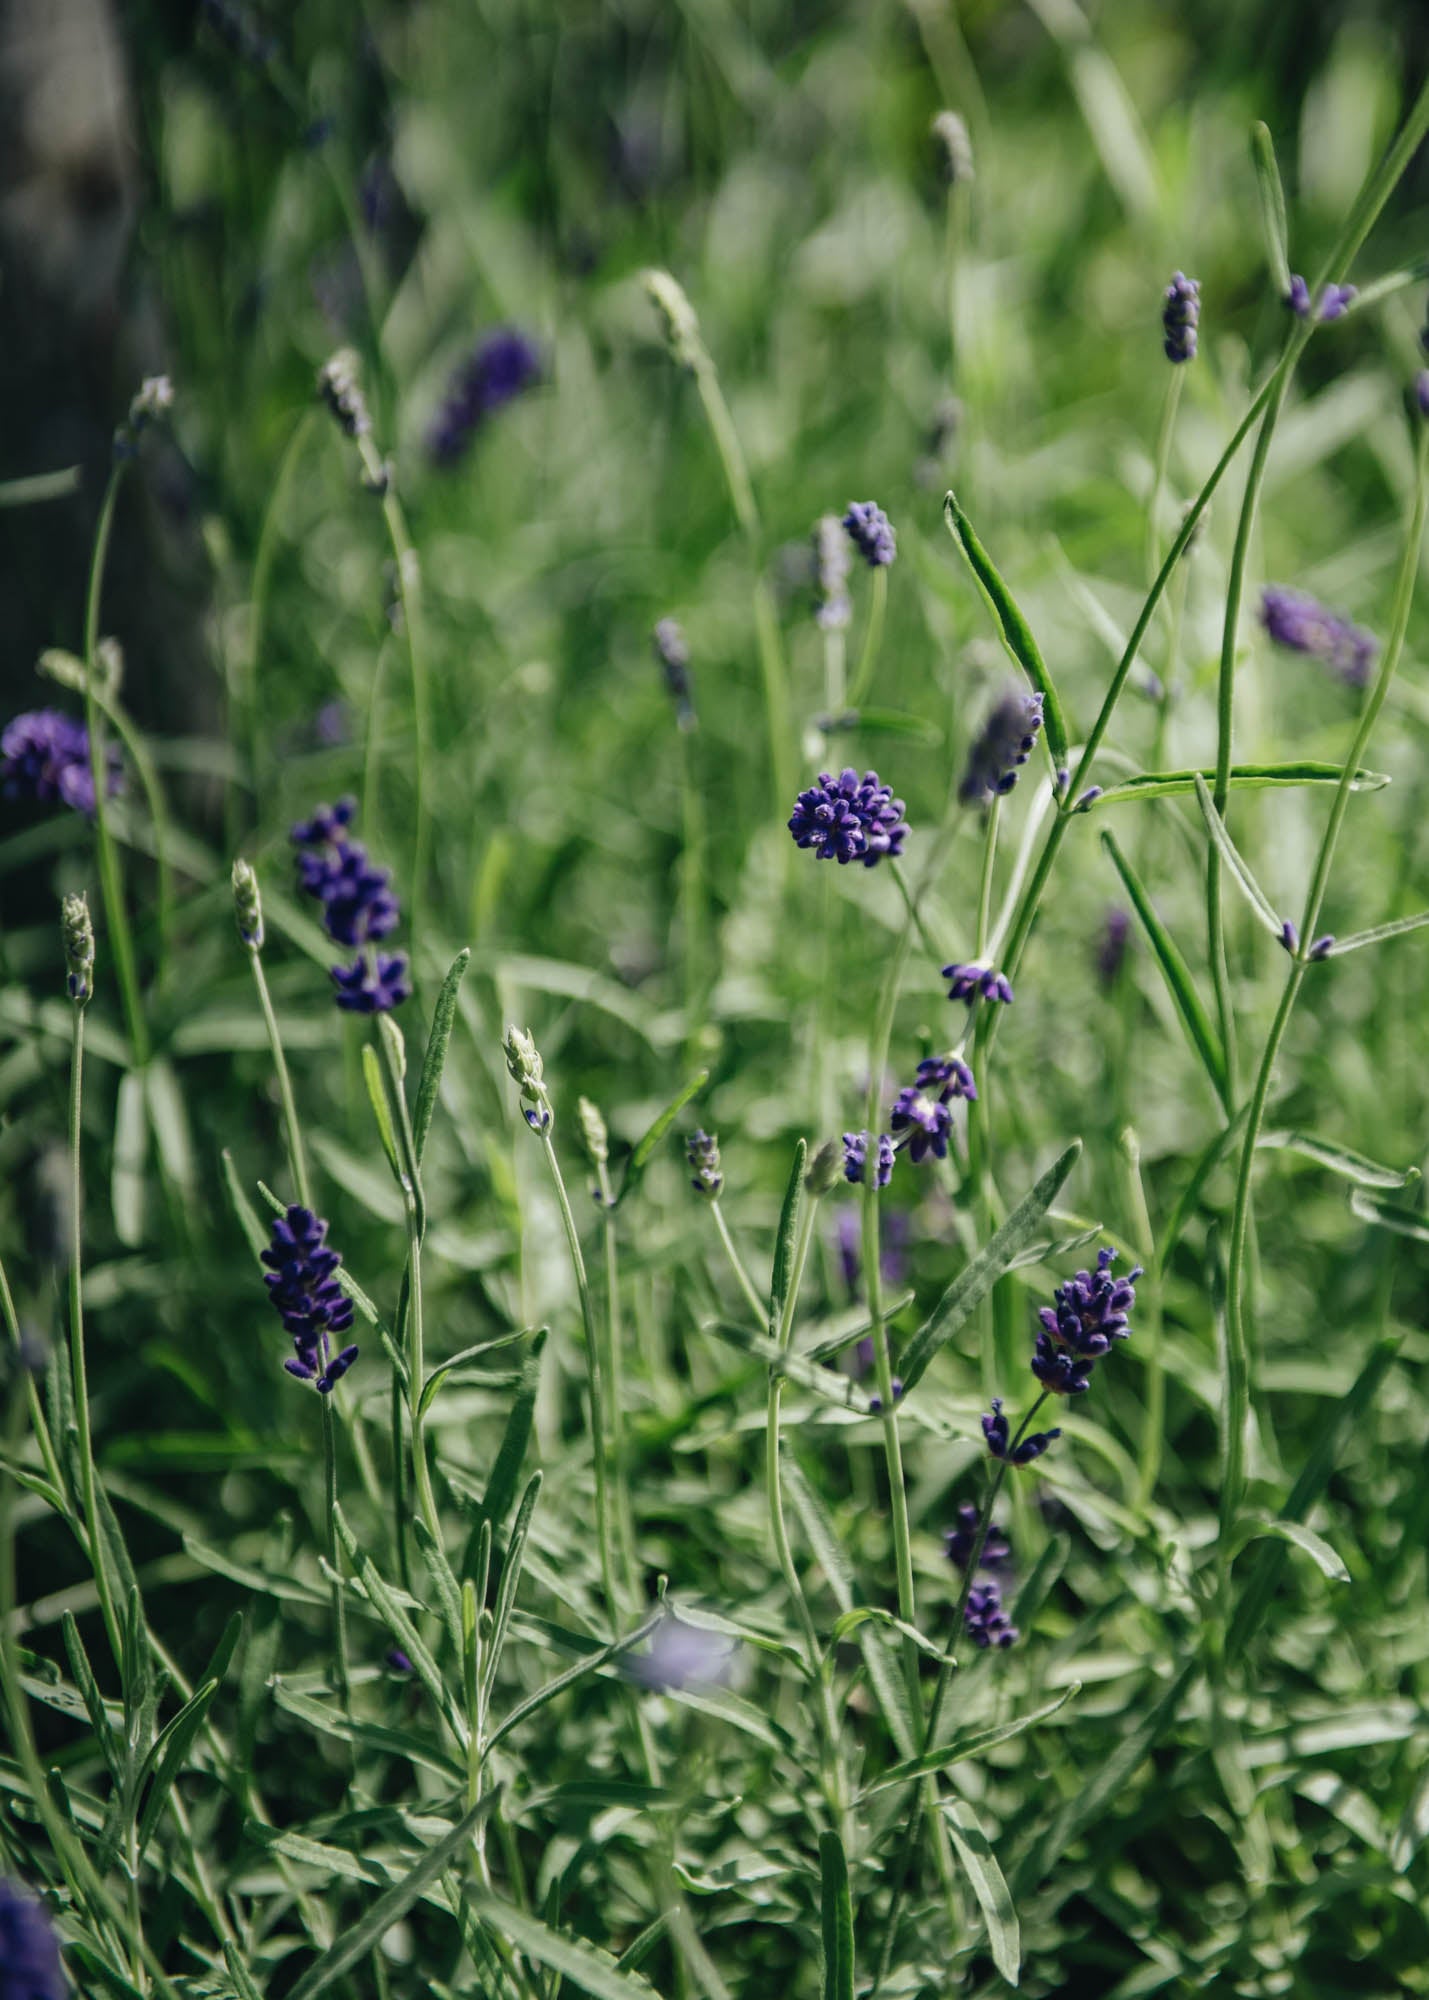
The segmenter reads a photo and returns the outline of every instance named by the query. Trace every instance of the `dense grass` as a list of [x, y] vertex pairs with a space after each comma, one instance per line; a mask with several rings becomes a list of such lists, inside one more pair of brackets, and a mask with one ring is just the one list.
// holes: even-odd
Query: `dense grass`
[[[176, 402], [68, 500], [0, 491], [27, 561], [16, 617], [68, 656], [9, 675], [7, 714], [56, 702], [121, 739], [127, 784], [101, 818], [15, 799], [2, 808], [0, 1247], [13, 1308], [0, 1542], [5, 1872], [44, 1890], [80, 1993], [207, 1995], [914, 1994], [1393, 1994], [1429, 1991], [1426, 1545], [1424, 933], [1342, 951], [1347, 936], [1425, 908], [1424, 422], [1406, 398], [1424, 355], [1422, 30], [1402, 10], [1288, 42], [1279, 10], [1021, 9], [726, 7], [600, 7], [300, 8], [263, 63], [153, 8], [130, 23], [146, 189], [128, 287]], [[415, 992], [385, 1029], [332, 1006], [332, 949], [293, 883], [289, 825], [346, 792], [400, 895]], [[1145, 1268], [1130, 1328], [1045, 1455], [998, 1481], [978, 1420], [994, 1395], [1026, 1414], [1036, 1310], [1105, 1242]], [[877, 1201], [841, 1180], [839, 1134], [886, 1122], [894, 1091], [970, 1025], [938, 971], [992, 945], [1017, 998], [971, 1017], [977, 1091], [945, 1162], [901, 1160]], [[329, 1400], [291, 1379], [255, 1252], [306, 1186], [359, 1288], [358, 1361]], [[904, 867], [833, 868], [789, 840], [794, 791], [844, 763], [876, 768], [908, 805]], [[1044, 738], [994, 817], [954, 795], [996, 693], [1028, 670], [1056, 692], [1077, 777], [1059, 794]], [[525, 330], [542, 372], [443, 469], [427, 440], [454, 369], [495, 325]], [[891, 570], [854, 566], [845, 658], [813, 619], [811, 529], [873, 497], [898, 531]], [[1368, 688], [1269, 643], [1258, 616], [1265, 583], [1312, 590], [1377, 638]], [[943, 1531], [994, 1495], [1017, 1645], [977, 1652]], [[1285, 182], [1291, 269], [1385, 290], [1327, 326], [1285, 310], [1248, 137], [1263, 119]], [[67, 1002], [58, 897], [83, 891], [98, 931], [95, 998]], [[1176, 370], [1161, 355], [1161, 292], [1177, 267], [1201, 280], [1199, 354]], [[1164, 557], [1265, 385], [1270, 392], [1157, 597], [1135, 658], [1124, 649]], [[354, 441], [313, 394], [336, 348], [354, 349], [373, 428]], [[697, 725], [683, 730], [650, 641], [658, 618], [682, 624]], [[967, 119], [976, 175], [948, 189], [929, 123], [947, 105]], [[257, 955], [234, 932], [230, 863], [256, 868], [267, 934]], [[714, 1206], [691, 1187], [684, 1140], [717, 1131], [725, 1186]], [[1224, 852], [1216, 803], [1272, 918], [1260, 923]], [[1136, 774], [1196, 769], [1210, 788], [1127, 792]], [[671, 1658], [660, 1598], [708, 1639]], [[854, 1343], [887, 1319], [888, 1352], [855, 1381]], [[414, 1427], [405, 1387], [419, 1353], [435, 1390]], [[1110, 911], [1133, 912], [1120, 967], [1103, 962]], [[290, 1077], [291, 1118], [265, 1017], [265, 979]], [[931, 1743], [933, 1777], [888, 1776]]]

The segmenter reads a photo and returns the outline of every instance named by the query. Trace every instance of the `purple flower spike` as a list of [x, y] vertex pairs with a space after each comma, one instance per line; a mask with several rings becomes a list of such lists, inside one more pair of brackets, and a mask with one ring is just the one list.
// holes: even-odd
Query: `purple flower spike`
[[1009, 1424], [1003, 1413], [1002, 1399], [993, 1398], [990, 1413], [983, 1415], [981, 1422], [990, 1455], [1014, 1465], [1024, 1465], [1041, 1456], [1055, 1439], [1062, 1435], [1060, 1428], [1054, 1428], [1045, 1433], [1032, 1434], [1022, 1439], [1015, 1450], [1011, 1449]]
[[1373, 635], [1354, 626], [1308, 594], [1279, 586], [1265, 586], [1262, 595], [1262, 617], [1267, 633], [1275, 643], [1300, 654], [1318, 658], [1349, 686], [1362, 687], [1367, 682], [1378, 648]]
[[[846, 1180], [853, 1184], [862, 1184], [865, 1179], [868, 1150], [872, 1142], [871, 1136], [866, 1130], [861, 1132], [847, 1132], [842, 1137], [845, 1159], [844, 1171]], [[887, 1134], [877, 1135], [873, 1185], [880, 1189], [887, 1186], [891, 1178], [895, 1156], [892, 1138]]]
[[461, 459], [477, 430], [497, 411], [541, 380], [542, 359], [534, 343], [520, 330], [507, 327], [488, 333], [455, 371], [442, 404], [428, 432], [428, 450], [435, 464], [451, 467]]
[[942, 976], [950, 981], [949, 1001], [963, 1000], [971, 1007], [979, 998], [1009, 1004], [1014, 1000], [1013, 990], [1005, 975], [993, 968], [982, 965], [954, 963], [942, 968]]
[[368, 1015], [391, 1011], [409, 998], [412, 990], [408, 976], [408, 958], [403, 952], [392, 955], [381, 954], [359, 955], [350, 966], [334, 966], [329, 973], [337, 989], [336, 1004], [345, 1011]]
[[314, 1382], [319, 1393], [328, 1394], [357, 1358], [359, 1349], [352, 1345], [333, 1355], [330, 1338], [347, 1330], [353, 1321], [353, 1304], [336, 1280], [341, 1256], [326, 1244], [328, 1224], [300, 1205], [292, 1205], [273, 1222], [270, 1247], [261, 1253], [261, 1261], [269, 1268], [264, 1280], [272, 1303], [294, 1341], [296, 1356], [283, 1362], [288, 1372], [301, 1380]]
[[887, 516], [876, 503], [870, 501], [850, 504], [842, 524], [858, 552], [871, 568], [889, 567], [896, 558], [896, 536]]
[[[92, 818], [96, 809], [88, 730], [82, 722], [52, 708], [15, 715], [0, 737], [0, 789], [6, 797], [31, 799], [39, 803], [61, 803]], [[122, 769], [118, 745], [107, 745], [107, 796], [113, 796], [121, 789]]]
[[1119, 1253], [1107, 1246], [1099, 1252], [1095, 1275], [1081, 1269], [1067, 1285], [1055, 1289], [1054, 1306], [1041, 1308], [1039, 1317], [1049, 1336], [1077, 1355], [1097, 1359], [1108, 1352], [1113, 1341], [1129, 1338], [1128, 1312], [1135, 1302], [1135, 1281], [1143, 1274], [1138, 1266], [1125, 1278], [1112, 1277], [1111, 1267]]
[[17, 1882], [0, 1879], [0, 1994], [7, 2000], [64, 2000], [70, 1989], [63, 1970], [59, 1946], [44, 1906]]
[[1012, 1625], [1002, 1604], [999, 1585], [994, 1581], [974, 1585], [969, 1595], [964, 1615], [965, 1628], [979, 1648], [985, 1650], [992, 1646], [1004, 1650], [1014, 1644], [1020, 1635], [1018, 1628]]
[[1197, 333], [1200, 305], [1199, 282], [1178, 271], [1164, 293], [1163, 312], [1163, 344], [1166, 358], [1174, 364], [1182, 364], [1194, 358], [1197, 350]]
[[1305, 319], [1309, 318], [1311, 302], [1309, 290], [1306, 280], [1300, 274], [1292, 274], [1290, 281], [1290, 287], [1285, 302], [1288, 308], [1299, 318]]
[[1027, 763], [1043, 724], [1043, 695], [1011, 687], [999, 698], [971, 747], [967, 769], [958, 792], [963, 804], [986, 803], [1013, 790], [1019, 768]]
[[916, 1165], [931, 1153], [940, 1160], [947, 1157], [952, 1118], [947, 1103], [941, 1099], [930, 1097], [914, 1085], [899, 1092], [889, 1119], [893, 1134], [908, 1133], [907, 1151]]
[[788, 825], [797, 846], [813, 849], [818, 859], [835, 859], [841, 866], [857, 859], [869, 868], [885, 857], [897, 857], [910, 830], [903, 816], [905, 803], [892, 795], [890, 787], [881, 783], [876, 772], [868, 771], [861, 780], [852, 767], [846, 767], [836, 780], [827, 773], [821, 773], [816, 784], [800, 793]]
[[[945, 1554], [957, 1567], [964, 1570], [968, 1568], [976, 1540], [980, 1511], [972, 1502], [964, 1502], [958, 1509], [958, 1525], [944, 1533]], [[1011, 1556], [1011, 1547], [1005, 1535], [994, 1525], [989, 1525], [977, 1566], [990, 1571], [1005, 1567]]]
[[324, 928], [333, 942], [358, 954], [350, 964], [330, 968], [340, 1009], [365, 1014], [388, 1012], [411, 996], [407, 956], [380, 954], [371, 947], [390, 934], [400, 920], [400, 905], [390, 885], [390, 871], [372, 864], [364, 844], [348, 837], [357, 807], [354, 799], [344, 798], [332, 806], [320, 806], [310, 819], [292, 827], [299, 887], [321, 904]]

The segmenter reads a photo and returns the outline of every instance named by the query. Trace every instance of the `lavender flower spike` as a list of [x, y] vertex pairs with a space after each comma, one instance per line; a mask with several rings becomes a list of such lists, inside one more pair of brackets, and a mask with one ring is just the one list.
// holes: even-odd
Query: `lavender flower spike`
[[708, 1199], [715, 1199], [721, 1191], [724, 1179], [722, 1171], [718, 1137], [697, 1129], [686, 1142], [687, 1159], [693, 1175], [691, 1184], [696, 1192]]
[[1281, 586], [1266, 586], [1262, 593], [1262, 619], [1270, 639], [1285, 648], [1320, 660], [1350, 686], [1361, 687], [1367, 682], [1378, 647], [1372, 634], [1352, 625], [1310, 595]]
[[[957, 1567], [967, 1570], [975, 1544], [980, 1512], [973, 1502], [963, 1502], [958, 1509], [958, 1525], [944, 1533], [945, 1554]], [[978, 1561], [978, 1567], [992, 1571], [1006, 1566], [1011, 1556], [1011, 1546], [1003, 1532], [990, 1523]]]
[[[6, 797], [31, 799], [39, 803], [61, 803], [92, 818], [95, 812], [95, 797], [88, 730], [83, 723], [57, 709], [43, 709], [15, 715], [0, 736], [0, 790]], [[117, 745], [107, 745], [106, 796], [114, 796], [121, 787], [122, 769]]]
[[875, 502], [851, 503], [841, 523], [858, 551], [871, 568], [890, 567], [896, 556], [896, 536], [887, 516]]
[[532, 340], [517, 328], [499, 327], [484, 336], [455, 372], [428, 434], [428, 450], [436, 465], [450, 468], [460, 460], [477, 431], [493, 414], [541, 380], [543, 359]]
[[1197, 351], [1197, 333], [1200, 305], [1199, 282], [1178, 271], [1165, 291], [1162, 316], [1164, 353], [1172, 364], [1183, 364], [1194, 358]]
[[1043, 724], [1043, 695], [1015, 688], [1010, 688], [998, 699], [971, 748], [967, 768], [959, 789], [959, 798], [964, 804], [985, 803], [1014, 789], [1019, 768], [1026, 764]]
[[299, 886], [321, 904], [324, 929], [334, 942], [357, 953], [352, 963], [330, 968], [340, 1009], [365, 1014], [389, 1011], [411, 996], [406, 954], [378, 954], [372, 946], [390, 934], [400, 920], [400, 906], [390, 886], [390, 871], [373, 865], [363, 844], [348, 837], [356, 809], [355, 801], [346, 797], [333, 806], [320, 806], [309, 820], [293, 826], [290, 837], [299, 850], [296, 861]]
[[835, 859], [841, 866], [857, 859], [869, 868], [885, 857], [897, 857], [910, 830], [903, 816], [905, 802], [892, 796], [890, 787], [881, 783], [876, 772], [868, 771], [861, 780], [850, 766], [836, 778], [821, 772], [816, 784], [800, 793], [788, 824], [797, 846], [814, 849], [818, 859]]
[[294, 1341], [297, 1356], [284, 1362], [286, 1370], [300, 1380], [313, 1381], [319, 1393], [328, 1394], [359, 1356], [355, 1344], [332, 1354], [332, 1337], [349, 1329], [353, 1319], [353, 1304], [341, 1288], [335, 1275], [342, 1259], [326, 1243], [328, 1224], [300, 1205], [292, 1205], [273, 1222], [271, 1246], [260, 1254], [269, 1271], [264, 1281], [273, 1304]]
[[1053, 1428], [1047, 1432], [1028, 1435], [1012, 1450], [1008, 1420], [1004, 1415], [1002, 1399], [993, 1397], [990, 1412], [980, 1419], [990, 1456], [1014, 1465], [1024, 1465], [1040, 1457], [1061, 1434], [1060, 1428]]
[[892, 1137], [886, 1134], [877, 1135], [876, 1142], [867, 1131], [845, 1133], [843, 1137], [845, 1179], [852, 1184], [862, 1184], [866, 1176], [867, 1155], [871, 1144], [875, 1146], [875, 1156], [873, 1185], [880, 1189], [888, 1185], [892, 1174], [895, 1155]]
[[1047, 1391], [1064, 1396], [1086, 1392], [1095, 1363], [1110, 1352], [1113, 1342], [1129, 1338], [1128, 1314], [1135, 1301], [1135, 1281], [1143, 1274], [1138, 1266], [1124, 1278], [1113, 1278], [1110, 1270], [1118, 1253], [1109, 1246], [1099, 1251], [1095, 1275], [1081, 1269], [1067, 1285], [1055, 1289], [1053, 1306], [1040, 1309], [1041, 1330], [1037, 1336], [1031, 1370]]
[[994, 1581], [972, 1586], [964, 1613], [965, 1628], [979, 1648], [985, 1650], [992, 1646], [1005, 1650], [1016, 1642], [1021, 1633], [1012, 1625], [1002, 1604], [999, 1585]]
[[949, 1001], [963, 1000], [971, 1007], [979, 998], [1009, 1004], [1014, 1000], [1013, 988], [1005, 975], [993, 968], [976, 963], [953, 963], [942, 968], [942, 976], [950, 981]]

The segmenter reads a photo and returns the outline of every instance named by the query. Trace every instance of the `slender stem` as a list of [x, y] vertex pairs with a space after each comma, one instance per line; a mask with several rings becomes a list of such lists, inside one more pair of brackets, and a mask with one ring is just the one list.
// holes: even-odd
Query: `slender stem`
[[403, 1083], [386, 1033], [378, 1033], [377, 1042], [390, 1094], [395, 1105], [402, 1162], [401, 1178], [408, 1242], [407, 1276], [408, 1290], [406, 1317], [408, 1375], [407, 1393], [415, 1485], [420, 1513], [435, 1549], [441, 1550], [440, 1524], [431, 1483], [424, 1438], [423, 1390], [425, 1382], [423, 1287], [421, 1258], [424, 1221], [418, 1173]]
[[987, 809], [984, 848], [977, 911], [974, 958], [981, 960], [986, 949], [989, 932], [1001, 798], [995, 796]]
[[894, 859], [889, 862], [891, 874], [904, 904], [907, 915], [916, 928], [923, 947], [936, 962], [942, 959], [943, 952], [929, 932], [918, 904], [919, 891], [912, 889], [908, 883], [900, 862]]
[[132, 723], [122, 705], [112, 696], [96, 690], [96, 696], [107, 719], [112, 723], [130, 761], [136, 770], [149, 810], [153, 832], [158, 891], [157, 930], [163, 967], [167, 967], [172, 930], [173, 900], [173, 870], [170, 858], [171, 828], [166, 803], [155, 765], [142, 736]]
[[1137, 1299], [1140, 1346], [1146, 1351], [1146, 1393], [1138, 1464], [1137, 1509], [1143, 1516], [1152, 1501], [1161, 1466], [1165, 1412], [1165, 1371], [1162, 1347], [1162, 1285], [1153, 1232], [1140, 1169], [1140, 1147], [1135, 1133], [1129, 1126], [1120, 1135], [1120, 1147], [1126, 1163], [1129, 1195], [1144, 1273]]
[[693, 731], [679, 731], [682, 832], [681, 875], [686, 1043], [692, 1045], [703, 1023], [704, 996], [709, 978], [707, 935], [708, 920], [704, 878], [704, 842], [703, 809], [695, 774]]
[[337, 1487], [336, 1422], [331, 1393], [319, 1396], [322, 1410], [322, 1432], [324, 1463], [325, 1536], [328, 1564], [334, 1574], [331, 1586], [334, 1627], [334, 1663], [338, 1693], [344, 1710], [350, 1707], [351, 1697], [346, 1622], [345, 1590], [341, 1578], [341, 1557], [336, 1526]]
[[120, 1626], [110, 1586], [108, 1557], [100, 1517], [87, 1392], [82, 1293], [83, 1197], [81, 1145], [84, 1008], [77, 1004], [72, 1007], [72, 1048], [69, 1104], [70, 1214], [71, 1230], [69, 1284], [71, 1362], [85, 1530], [104, 1624], [116, 1665], [124, 1677], [126, 1669]]
[[850, 706], [855, 710], [860, 708], [867, 696], [874, 675], [886, 617], [888, 589], [888, 570], [886, 564], [874, 567], [868, 618], [864, 641], [849, 697]]
[[847, 703], [845, 674], [846, 650], [843, 627], [830, 626], [823, 629], [824, 702], [827, 715], [831, 721], [840, 716], [845, 710]]
[[600, 1335], [582, 1250], [567, 1192], [548, 1126], [539, 1134], [557, 1199], [579, 1296], [586, 1345], [592, 1419], [597, 1539], [603, 1588], [612, 1632], [619, 1629], [621, 1606], [616, 1586], [607, 1462], [608, 1449]]
[[1354, 779], [1400, 659], [1414, 593], [1429, 497], [1429, 429], [1421, 427], [1418, 449], [1415, 498], [1394, 598], [1390, 633], [1372, 691], [1366, 703], [1334, 795], [1306, 901], [1299, 950], [1292, 959], [1284, 990], [1266, 1041], [1253, 1090], [1240, 1153], [1227, 1262], [1227, 1391], [1220, 1544], [1223, 1582], [1228, 1580], [1229, 1555], [1245, 1482], [1245, 1432], [1249, 1406], [1249, 1340], [1246, 1303], [1248, 1250], [1255, 1156], [1276, 1057], [1308, 967], [1307, 955], [1314, 938]]
[[248, 953], [269, 1042], [279, 1093], [289, 1162], [299, 1202], [311, 1211], [313, 1205], [304, 1147], [289, 1071], [259, 949], [249, 946]]
[[132, 937], [124, 904], [119, 861], [107, 815], [107, 761], [95, 684], [103, 578], [116, 504], [125, 461], [118, 458], [112, 467], [101, 504], [87, 586], [84, 634], [85, 700], [91, 775], [94, 791], [94, 818], [101, 889], [134, 1065], [140, 1069], [148, 1062], [150, 1043], [140, 997]]
[[766, 1316], [766, 1308], [735, 1245], [718, 1198], [713, 1197], [709, 1204], [727, 1256], [745, 1299], [751, 1308], [755, 1326], [763, 1326]]
[[239, 696], [242, 707], [250, 776], [255, 802], [262, 809], [261, 754], [263, 738], [259, 723], [258, 687], [270, 580], [276, 551], [280, 516], [304, 445], [321, 412], [314, 406], [308, 406], [295, 424], [284, 449], [262, 518], [252, 572], [247, 653]]
[[606, 1297], [606, 1344], [604, 1362], [609, 1418], [610, 1477], [613, 1490], [615, 1521], [627, 1596], [633, 1604], [638, 1598], [636, 1549], [625, 1462], [625, 1431], [623, 1341], [620, 1302], [618, 1240], [612, 1190], [606, 1160], [596, 1162], [602, 1212]]
[[1180, 365], [1171, 365], [1169, 370], [1156, 443], [1152, 485], [1148, 501], [1146, 519], [1146, 572], [1148, 588], [1157, 574], [1159, 539], [1157, 521], [1162, 496], [1166, 484], [1171, 449], [1185, 368]]

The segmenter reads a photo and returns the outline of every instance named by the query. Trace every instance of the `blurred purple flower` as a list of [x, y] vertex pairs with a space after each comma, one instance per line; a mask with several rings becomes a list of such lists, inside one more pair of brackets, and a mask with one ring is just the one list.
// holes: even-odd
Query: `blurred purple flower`
[[[84, 723], [56, 709], [44, 709], [15, 715], [0, 736], [0, 788], [7, 797], [32, 799], [40, 803], [60, 802], [90, 817], [94, 817], [95, 798], [88, 731]], [[122, 784], [122, 767], [117, 744], [107, 745], [107, 796], [115, 796]]]
[[721, 1634], [685, 1623], [674, 1613], [668, 1611], [652, 1633], [647, 1653], [625, 1656], [625, 1670], [631, 1679], [652, 1691], [720, 1686], [729, 1678], [737, 1650], [735, 1642]]
[[529, 336], [515, 327], [500, 327], [486, 334], [453, 374], [444, 400], [427, 435], [430, 457], [440, 466], [449, 467], [460, 461], [477, 429], [494, 413], [540, 381], [543, 371], [541, 353]]
[[1262, 593], [1262, 619], [1269, 638], [1286, 649], [1319, 659], [1350, 686], [1361, 687], [1366, 683], [1379, 646], [1372, 634], [1352, 625], [1307, 593], [1280, 586], [1266, 586]]

